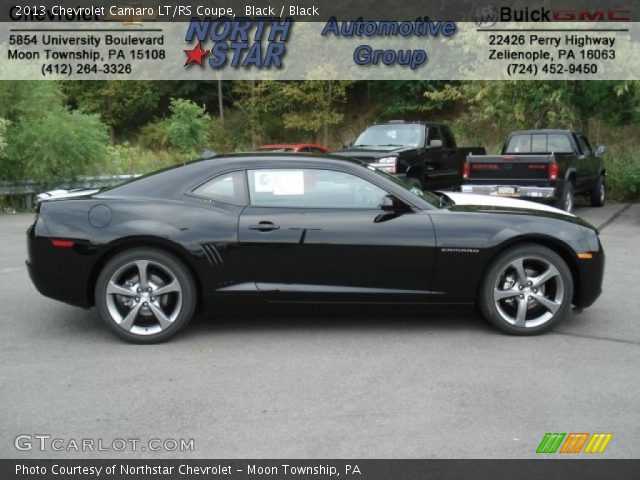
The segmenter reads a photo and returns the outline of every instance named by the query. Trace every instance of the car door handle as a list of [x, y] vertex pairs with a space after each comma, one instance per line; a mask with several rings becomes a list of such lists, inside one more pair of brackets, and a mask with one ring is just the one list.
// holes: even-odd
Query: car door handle
[[252, 225], [248, 227], [251, 230], [257, 230], [261, 232], [267, 232], [280, 229], [280, 227], [272, 222], [266, 221], [261, 221], [256, 225]]

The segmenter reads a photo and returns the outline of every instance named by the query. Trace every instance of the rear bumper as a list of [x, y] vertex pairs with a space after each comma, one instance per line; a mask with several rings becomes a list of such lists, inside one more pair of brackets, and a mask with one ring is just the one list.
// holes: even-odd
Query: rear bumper
[[461, 193], [471, 193], [488, 195], [503, 196], [526, 199], [549, 200], [555, 199], [557, 195], [557, 187], [551, 187], [526, 186], [516, 185], [510, 185], [506, 184], [498, 185], [468, 184], [463, 184], [461, 187]]
[[87, 308], [91, 306], [90, 298], [88, 294], [89, 280], [89, 255], [84, 255], [75, 248], [57, 248], [52, 246], [50, 239], [35, 236], [32, 226], [27, 233], [28, 257], [25, 263], [31, 280], [38, 291], [44, 296], [76, 306]]

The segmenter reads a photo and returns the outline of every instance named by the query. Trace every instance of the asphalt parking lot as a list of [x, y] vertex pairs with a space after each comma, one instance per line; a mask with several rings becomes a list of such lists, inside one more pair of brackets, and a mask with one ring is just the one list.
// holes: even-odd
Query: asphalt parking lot
[[[535, 449], [546, 432], [610, 432], [614, 434], [604, 458], [638, 458], [640, 441], [640, 205], [612, 204], [600, 209], [582, 208], [576, 212], [596, 226], [604, 225], [601, 237], [607, 256], [604, 293], [596, 304], [581, 314], [572, 314], [556, 331], [539, 337], [517, 338], [498, 333], [472, 315], [423, 315], [419, 312], [315, 311], [248, 312], [238, 316], [227, 310], [215, 318], [198, 318], [185, 333], [161, 345], [140, 346], [123, 343], [103, 326], [95, 310], [81, 310], [40, 296], [31, 284], [23, 263], [26, 253], [24, 233], [33, 215], [0, 215], [0, 458], [108, 458], [131, 457], [160, 458], [517, 458], [536, 457]], [[113, 439], [194, 439], [194, 452], [135, 452], [17, 451], [13, 440], [20, 434], [45, 434], [64, 439], [102, 439], [109, 446]]]

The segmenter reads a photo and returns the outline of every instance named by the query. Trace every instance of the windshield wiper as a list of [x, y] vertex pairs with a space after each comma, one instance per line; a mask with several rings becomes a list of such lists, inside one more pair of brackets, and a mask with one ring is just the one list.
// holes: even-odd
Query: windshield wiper
[[395, 146], [400, 147], [405, 146], [401, 144], [381, 144], [376, 146]]

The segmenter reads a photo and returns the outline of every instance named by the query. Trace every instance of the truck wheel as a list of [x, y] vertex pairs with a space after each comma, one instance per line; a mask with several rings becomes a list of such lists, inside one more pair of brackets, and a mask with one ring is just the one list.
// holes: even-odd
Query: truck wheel
[[605, 177], [602, 175], [600, 175], [593, 190], [591, 192], [590, 196], [590, 200], [591, 206], [596, 207], [600, 207], [604, 206], [606, 198], [606, 194]]
[[421, 182], [416, 178], [410, 177], [405, 181], [412, 187], [414, 187], [420, 189], [422, 192], [423, 188]]
[[575, 197], [573, 183], [566, 181], [562, 193], [557, 200], [556, 203], [557, 208], [561, 209], [569, 213], [573, 213], [575, 201]]

